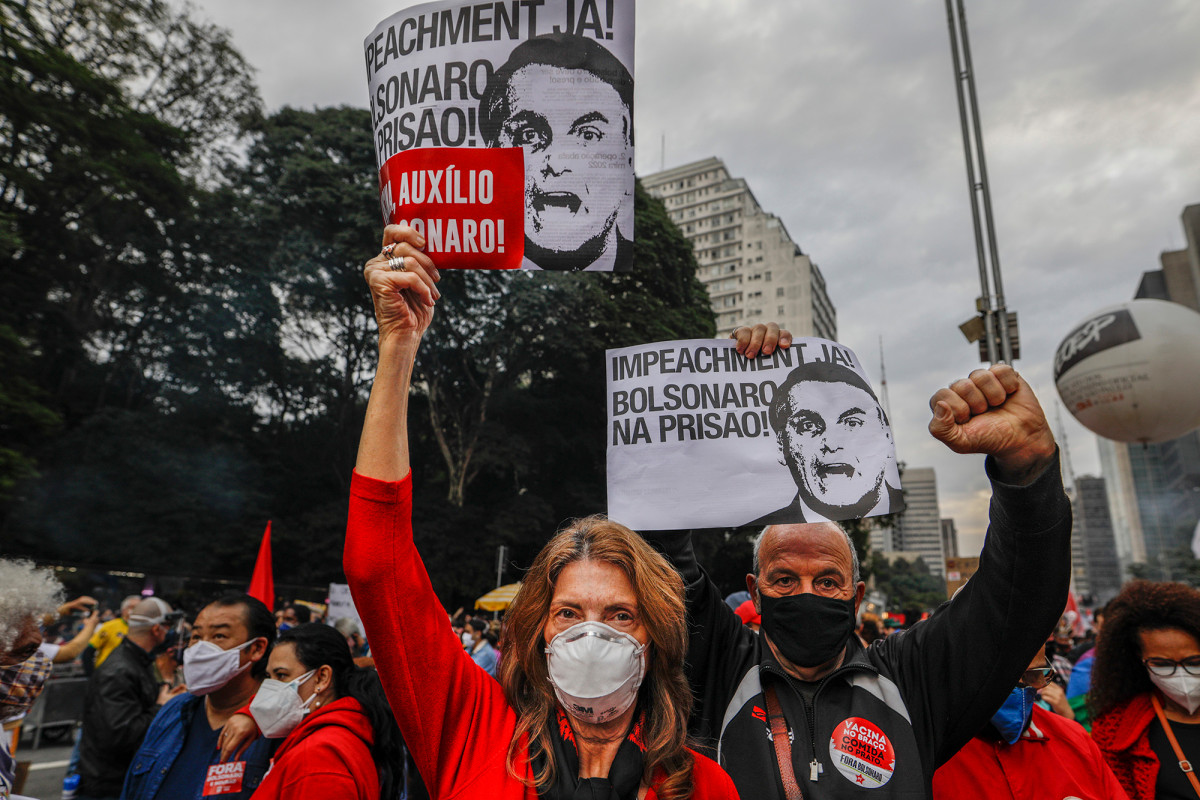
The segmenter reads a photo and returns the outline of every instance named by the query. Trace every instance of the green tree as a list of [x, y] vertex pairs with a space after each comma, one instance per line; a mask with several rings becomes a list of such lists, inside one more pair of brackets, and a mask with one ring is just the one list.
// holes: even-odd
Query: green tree
[[0, 443], [0, 498], [0, 503], [10, 499], [17, 482], [33, 477], [36, 473], [35, 463], [31, 453], [34, 446], [48, 433], [57, 429], [61, 421], [58, 415], [44, 404], [44, 395], [29, 376], [30, 361], [24, 344], [9, 326], [0, 325], [0, 373], [6, 377], [0, 383]]
[[105, 1], [0, 0], [0, 229], [0, 250], [7, 264], [0, 276], [0, 322], [13, 329], [31, 359], [30, 377], [45, 391], [48, 406], [62, 415], [68, 430], [106, 405], [132, 410], [155, 404], [165, 377], [164, 355], [187, 344], [189, 274], [176, 242], [184, 239], [178, 224], [192, 212], [193, 176], [220, 162], [221, 146], [244, 116], [259, 106], [246, 64], [232, 48], [224, 31], [196, 23], [173, 6], [152, 0]]
[[869, 562], [875, 588], [888, 597], [888, 611], [910, 615], [915, 608], [920, 612], [931, 610], [946, 600], [945, 584], [942, 579], [932, 574], [924, 559], [918, 556], [912, 563], [904, 558], [896, 558], [890, 562], [879, 552], [872, 554]]
[[1129, 569], [1131, 577], [1135, 579], [1158, 581], [1175, 581], [1187, 583], [1192, 586], [1200, 587], [1200, 562], [1188, 547], [1177, 547], [1164, 552], [1143, 562], [1131, 564]]

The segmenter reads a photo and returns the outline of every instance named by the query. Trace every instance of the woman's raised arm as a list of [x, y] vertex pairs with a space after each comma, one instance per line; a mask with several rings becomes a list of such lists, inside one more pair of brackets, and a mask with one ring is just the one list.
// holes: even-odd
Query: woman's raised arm
[[364, 276], [370, 288], [379, 332], [379, 362], [366, 413], [357, 458], [356, 471], [365, 476], [386, 481], [397, 481], [406, 476], [410, 470], [407, 430], [408, 396], [414, 362], [420, 339], [432, 321], [434, 305], [440, 294], [435, 284], [441, 277], [428, 256], [420, 250], [426, 242], [414, 229], [390, 224], [384, 231], [382, 252], [365, 264]]

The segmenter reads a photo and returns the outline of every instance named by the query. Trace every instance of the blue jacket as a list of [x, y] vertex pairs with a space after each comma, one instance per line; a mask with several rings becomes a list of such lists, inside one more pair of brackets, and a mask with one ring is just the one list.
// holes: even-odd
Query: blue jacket
[[495, 679], [497, 677], [498, 659], [498, 655], [496, 651], [489, 642], [485, 641], [480, 649], [470, 653], [471, 659]]
[[[203, 698], [185, 692], [166, 703], [155, 717], [138, 750], [126, 775], [120, 800], [153, 800], [166, 776], [182, 750], [195, 713], [203, 713]], [[221, 795], [222, 800], [248, 800], [260, 783], [269, 768], [273, 741], [259, 737], [248, 749], [244, 756], [246, 763], [241, 793]], [[206, 774], [197, 774], [195, 798], [200, 798]], [[214, 750], [210, 765], [219, 763], [219, 751]], [[190, 800], [190, 798], [171, 798], [168, 800]]]

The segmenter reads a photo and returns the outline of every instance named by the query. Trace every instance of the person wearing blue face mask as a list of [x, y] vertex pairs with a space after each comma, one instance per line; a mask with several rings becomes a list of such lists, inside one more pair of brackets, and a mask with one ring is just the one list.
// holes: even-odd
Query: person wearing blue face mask
[[1054, 686], [1055, 672], [1040, 649], [1020, 680], [985, 727], [934, 774], [933, 794], [934, 800], [969, 797], [991, 800], [1040, 800], [1044, 798], [1086, 798], [1125, 800], [1127, 795], [1106, 763], [1099, 749], [1080, 725], [1044, 708], [1039, 702], [1039, 691]]

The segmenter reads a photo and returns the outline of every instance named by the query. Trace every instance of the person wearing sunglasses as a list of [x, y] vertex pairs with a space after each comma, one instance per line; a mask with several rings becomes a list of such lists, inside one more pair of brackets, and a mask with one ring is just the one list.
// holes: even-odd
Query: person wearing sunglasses
[[1023, 800], [1027, 798], [1099, 798], [1123, 800], [1127, 796], [1096, 745], [1078, 724], [1039, 703], [1040, 692], [1054, 692], [1063, 697], [1052, 666], [1040, 648], [1013, 690], [985, 727], [934, 774], [933, 793], [934, 800], [966, 797]]
[[1089, 703], [1093, 719], [1093, 737], [1131, 798], [1200, 798], [1200, 783], [1191, 765], [1200, 766], [1200, 591], [1185, 584], [1133, 581], [1111, 602], [1095, 655]]

